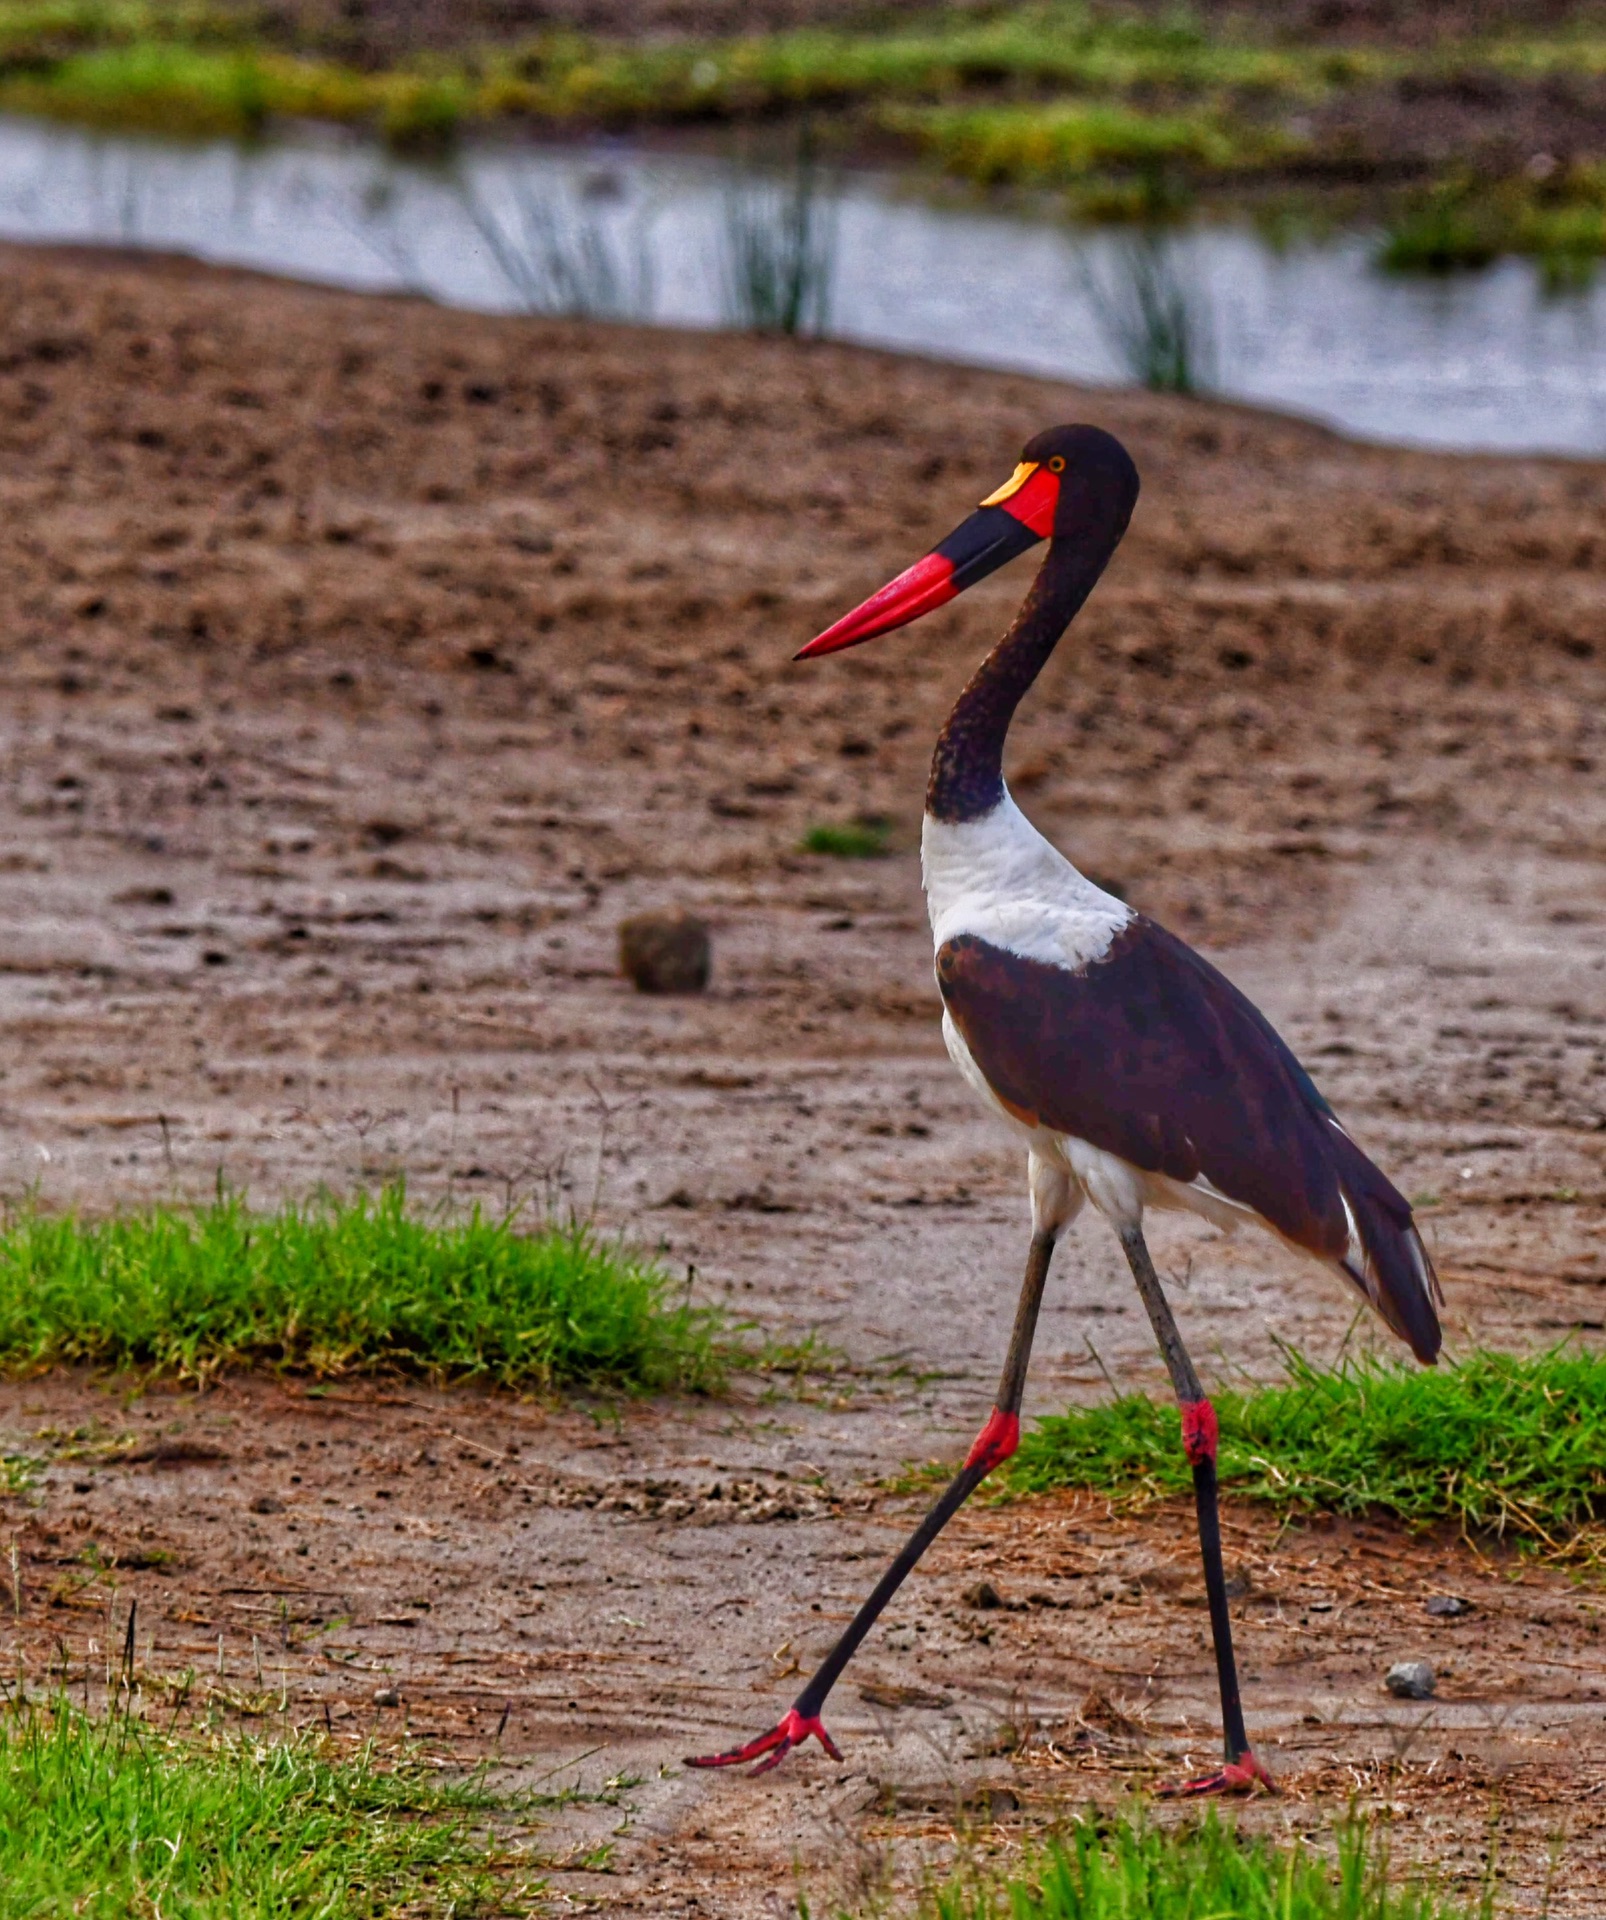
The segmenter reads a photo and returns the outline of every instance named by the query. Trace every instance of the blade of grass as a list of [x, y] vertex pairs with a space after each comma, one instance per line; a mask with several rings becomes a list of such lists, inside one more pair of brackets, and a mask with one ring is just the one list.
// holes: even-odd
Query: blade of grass
[[731, 323], [757, 331], [788, 335], [821, 334], [827, 329], [837, 264], [837, 199], [835, 187], [821, 168], [811, 127], [802, 126], [789, 165], [778, 177], [764, 177], [742, 167], [733, 168], [724, 196], [723, 271], [726, 317]]

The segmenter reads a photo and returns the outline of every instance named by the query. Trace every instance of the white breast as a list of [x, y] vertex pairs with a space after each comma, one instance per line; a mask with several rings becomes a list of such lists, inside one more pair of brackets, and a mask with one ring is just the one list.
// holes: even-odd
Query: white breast
[[923, 876], [935, 946], [967, 932], [1020, 956], [1076, 969], [1102, 957], [1133, 916], [1125, 904], [1089, 881], [1032, 826], [1006, 792], [1000, 803], [981, 819], [951, 825], [925, 817], [922, 840]]

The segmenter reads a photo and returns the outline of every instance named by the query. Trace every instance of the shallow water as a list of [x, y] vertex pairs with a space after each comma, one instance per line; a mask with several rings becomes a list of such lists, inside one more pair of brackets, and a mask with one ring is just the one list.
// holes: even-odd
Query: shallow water
[[[364, 290], [420, 290], [447, 304], [499, 311], [550, 305], [565, 297], [553, 281], [578, 270], [590, 300], [669, 325], [730, 325], [724, 248], [731, 174], [717, 163], [649, 155], [627, 147], [469, 149], [446, 168], [406, 162], [353, 139], [312, 135], [251, 149], [96, 134], [18, 119], [0, 119], [0, 236], [158, 248]], [[1606, 289], [1547, 297], [1531, 267], [1517, 261], [1443, 282], [1385, 276], [1371, 267], [1366, 236], [1278, 251], [1246, 228], [1209, 227], [1175, 242], [1174, 266], [1208, 316], [1216, 389], [1230, 396], [1298, 412], [1368, 438], [1441, 447], [1606, 453]], [[1100, 318], [1096, 288], [1116, 285], [1122, 238], [990, 209], [936, 205], [894, 179], [852, 176], [835, 202], [836, 273], [829, 332], [846, 339], [1099, 383], [1124, 378]]]

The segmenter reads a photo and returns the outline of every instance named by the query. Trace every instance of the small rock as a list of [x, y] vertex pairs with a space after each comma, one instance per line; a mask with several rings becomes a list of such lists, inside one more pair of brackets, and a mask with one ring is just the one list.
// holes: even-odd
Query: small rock
[[1388, 1691], [1396, 1697], [1415, 1700], [1427, 1699], [1435, 1693], [1436, 1677], [1431, 1666], [1424, 1661], [1404, 1661], [1392, 1665], [1385, 1677], [1385, 1685]]
[[1000, 1610], [1005, 1608], [1006, 1603], [994, 1584], [987, 1580], [982, 1580], [966, 1590], [963, 1596], [964, 1605], [981, 1610]]
[[951, 1817], [956, 1813], [968, 1812], [990, 1822], [1018, 1810], [1021, 1802], [1013, 1786], [1001, 1780], [963, 1781], [945, 1777], [914, 1781], [877, 1781], [877, 1798], [884, 1809], [944, 1814]]
[[889, 1709], [914, 1708], [937, 1710], [951, 1706], [951, 1695], [913, 1685], [900, 1684], [870, 1679], [860, 1684], [858, 1690], [860, 1698], [873, 1705]]
[[640, 913], [621, 922], [618, 930], [620, 969], [641, 992], [667, 994], [703, 992], [708, 983], [711, 965], [710, 931], [704, 922], [682, 909]]
[[283, 1502], [273, 1496], [265, 1494], [253, 1498], [249, 1504], [249, 1509], [252, 1513], [265, 1515], [283, 1512]]
[[1458, 1618], [1475, 1611], [1474, 1603], [1460, 1596], [1444, 1594], [1436, 1594], [1428, 1597], [1424, 1603], [1426, 1612], [1432, 1617], [1450, 1619]]
[[1076, 1716], [1082, 1727], [1109, 1736], [1127, 1738], [1141, 1731], [1140, 1727], [1113, 1702], [1103, 1690], [1094, 1688], [1085, 1695]]
[[374, 1706], [382, 1708], [395, 1707], [401, 1703], [398, 1689], [393, 1685], [387, 1685], [376, 1689], [372, 1697]]

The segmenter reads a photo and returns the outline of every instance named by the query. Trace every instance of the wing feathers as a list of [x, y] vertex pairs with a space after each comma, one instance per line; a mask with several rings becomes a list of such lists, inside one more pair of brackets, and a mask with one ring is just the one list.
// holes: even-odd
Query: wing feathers
[[968, 933], [946, 940], [937, 954], [938, 986], [974, 1060], [1003, 1104], [1026, 1121], [1072, 1136], [1185, 1185], [1202, 1180], [1227, 1198], [1252, 1209], [1284, 1237], [1347, 1272], [1387, 1322], [1425, 1362], [1439, 1350], [1438, 1285], [1405, 1200], [1343, 1131], [1308, 1075], [1257, 1008], [1202, 957], [1152, 923], [1136, 918], [1120, 932], [1104, 957], [1077, 971], [1016, 955]]

